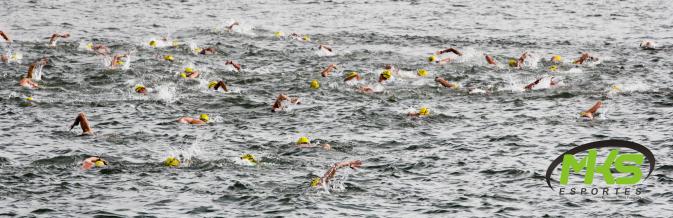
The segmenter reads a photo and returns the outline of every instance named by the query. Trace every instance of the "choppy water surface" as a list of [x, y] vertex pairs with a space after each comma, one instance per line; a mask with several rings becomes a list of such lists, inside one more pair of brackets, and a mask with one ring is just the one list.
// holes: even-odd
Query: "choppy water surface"
[[[0, 176], [0, 211], [1, 215], [54, 216], [277, 216], [403, 216], [418, 215], [457, 216], [577, 216], [616, 215], [670, 216], [671, 212], [671, 153], [672, 73], [673, 9], [668, 1], [354, 1], [29, 1], [6, 1], [0, 2], [0, 28], [15, 40], [13, 50], [23, 53], [23, 64], [0, 64]], [[658, 162], [654, 174], [646, 181], [647, 191], [642, 200], [583, 201], [561, 198], [546, 186], [543, 175], [551, 160], [574, 145], [611, 138], [630, 140], [646, 145], [654, 152]], [[373, 83], [385, 64], [392, 64], [405, 71], [428, 68], [428, 77], [399, 78], [385, 85], [382, 93], [362, 94], [342, 82], [344, 73], [356, 70], [363, 74], [366, 83]], [[81, 49], [83, 42], [105, 43], [115, 52], [133, 51], [129, 70], [106, 70], [94, 54]], [[360, 159], [365, 163], [361, 170], [340, 169], [336, 187], [327, 192], [308, 188], [311, 178], [322, 175], [334, 162]], [[179, 41], [218, 48], [218, 55], [196, 57], [185, 48], [150, 49], [146, 42], [168, 34]], [[44, 68], [43, 88], [32, 90], [17, 87], [18, 78], [26, 72], [28, 62], [49, 56], [51, 63]], [[534, 56], [522, 70], [487, 67], [482, 54], [489, 53], [502, 63], [528, 50]], [[454, 63], [440, 66], [425, 62], [430, 52], [453, 46], [466, 53]], [[564, 80], [560, 88], [522, 91], [520, 87], [548, 73]], [[66, 129], [80, 111], [87, 113], [97, 136], [78, 137], [79, 132]], [[269, 112], [278, 92], [301, 97], [304, 104], [279, 113]], [[194, 156], [192, 166], [173, 169], [160, 164], [165, 157], [179, 152]], [[112, 166], [101, 170], [81, 171], [81, 160], [90, 155], [102, 155]], [[294, 141], [301, 135], [334, 146], [332, 151], [295, 148]], [[588, 122], [576, 115], [601, 98], [606, 104], [601, 118]], [[202, 127], [177, 124], [175, 118], [209, 113], [213, 122]], [[312, 43], [275, 39], [274, 31], [309, 33]], [[205, 90], [209, 80], [224, 79], [235, 92], [223, 94]], [[190, 64], [204, 73], [200, 78], [189, 82], [178, 78], [178, 71]], [[582, 52], [591, 52], [601, 61], [579, 67], [569, 63]], [[73, 34], [53, 49], [45, 46], [51, 33], [67, 31]], [[565, 57], [560, 72], [550, 73], [546, 61], [553, 53]], [[440, 87], [432, 80], [436, 75], [461, 84], [462, 92]], [[262, 163], [258, 168], [244, 165], [237, 158], [246, 152], [256, 155]], [[405, 113], [427, 106], [432, 115], [419, 119], [408, 118]], [[320, 78], [319, 71], [332, 62], [341, 66], [330, 78]], [[658, 51], [643, 51], [637, 47], [644, 38], [658, 42]], [[334, 56], [322, 56], [316, 49], [318, 43], [330, 44], [335, 50]], [[223, 65], [225, 60], [236, 60], [244, 66], [240, 74]], [[145, 97], [132, 91], [137, 83], [156, 90]], [[222, 29], [235, 19], [242, 24], [232, 34]], [[168, 64], [158, 56], [172, 53], [178, 62]], [[308, 84], [313, 79], [321, 80], [321, 90], [311, 90]], [[605, 95], [617, 83], [623, 92]], [[466, 91], [476, 88], [486, 90], [487, 94], [471, 94]], [[26, 105], [26, 96], [34, 97], [33, 106]]]

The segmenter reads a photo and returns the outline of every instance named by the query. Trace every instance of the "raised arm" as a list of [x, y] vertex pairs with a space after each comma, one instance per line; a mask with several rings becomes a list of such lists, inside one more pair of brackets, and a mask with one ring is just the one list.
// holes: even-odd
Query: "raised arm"
[[326, 77], [330, 75], [333, 69], [337, 67], [336, 66], [335, 64], [331, 64], [321, 72], [322, 77]]
[[79, 124], [82, 129], [83, 133], [81, 134], [92, 134], [93, 132], [93, 131], [90, 127], [89, 122], [85, 114], [86, 113], [80, 112], [76, 118], [74, 123], [71, 125], [70, 129], [74, 128], [75, 126]]
[[528, 56], [528, 53], [526, 52], [524, 52], [519, 58], [517, 61], [518, 67], [520, 67], [524, 64], [525, 60]]
[[596, 102], [591, 108], [586, 111], [588, 113], [596, 113], [599, 108], [602, 107], [602, 100], [601, 102], [600, 100]]
[[221, 87], [226, 93], [228, 90], [228, 89], [226, 85], [223, 81], [219, 81], [214, 88], [214, 90], [218, 90], [218, 88], [220, 88]]
[[539, 82], [543, 79], [541, 78], [538, 79], [524, 87], [527, 90], [531, 90], [535, 85], [539, 84]]
[[441, 50], [436, 52], [437, 55], [442, 54], [449, 52], [451, 52], [459, 56], [461, 56], [464, 54], [458, 50], [454, 48], [446, 48], [448, 49]]
[[492, 65], [496, 65], [497, 64], [493, 58], [487, 54], [485, 54], [485, 58], [488, 64]]
[[336, 171], [340, 168], [345, 167], [347, 166], [353, 168], [351, 169], [356, 169], [362, 166], [362, 162], [359, 160], [355, 160], [353, 161], [349, 161], [341, 162], [337, 163], [330, 168], [324, 175], [321, 179], [322, 184], [328, 184], [331, 179], [336, 175]]
[[236, 21], [229, 26], [226, 28], [230, 31], [232, 31], [234, 26], [239, 25], [240, 25], [238, 21]]
[[241, 69], [241, 65], [240, 64], [235, 62], [231, 60], [229, 60], [225, 62], [225, 65], [231, 65], [235, 68], [236, 68], [239, 73]]
[[576, 60], [572, 63], [577, 64], [582, 64], [587, 60], [591, 58], [593, 58], [588, 54], [590, 53], [582, 53], [582, 54], [579, 59]]
[[320, 44], [319, 47], [319, 49], [325, 49], [330, 52], [332, 52], [332, 48], [328, 46]]
[[0, 31], [0, 37], [2, 37], [7, 43], [11, 43], [11, 39], [2, 31]]
[[287, 96], [283, 94], [279, 94], [276, 99], [276, 100], [273, 105], [273, 109], [274, 111], [280, 109], [282, 106], [282, 101], [287, 100], [288, 98]]

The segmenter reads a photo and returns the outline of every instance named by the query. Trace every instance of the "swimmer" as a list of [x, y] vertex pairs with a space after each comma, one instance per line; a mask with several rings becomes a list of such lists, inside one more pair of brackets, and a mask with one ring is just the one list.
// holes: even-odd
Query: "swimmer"
[[236, 21], [230, 25], [226, 27], [230, 33], [231, 32], [232, 32], [234, 27], [238, 25], [239, 27], [240, 25], [241, 24], [237, 21]]
[[303, 36], [297, 33], [291, 33], [290, 37], [295, 40], [299, 41], [303, 41], [307, 42], [310, 41], [310, 36], [308, 35], [303, 35]]
[[407, 116], [412, 117], [416, 117], [427, 116], [429, 115], [429, 111], [427, 107], [421, 107], [418, 112], [409, 112], [407, 115]]
[[103, 167], [108, 165], [108, 162], [105, 160], [97, 156], [94, 156], [87, 158], [83, 161], [82, 166], [83, 169], [88, 170], [95, 167]]
[[350, 161], [340, 162], [335, 164], [325, 173], [323, 177], [319, 178], [316, 178], [311, 181], [311, 187], [328, 187], [330, 180], [334, 178], [338, 169], [341, 168], [345, 167], [349, 167], [354, 170], [361, 167], [362, 165], [362, 161], [358, 160], [353, 160], [355, 161]]
[[644, 50], [655, 50], [656, 45], [654, 41], [649, 40], [645, 40], [640, 43], [640, 48]]
[[588, 60], [589, 61], [594, 61], [598, 59], [592, 56], [588, 53], [582, 53], [579, 59], [576, 60], [572, 63], [577, 64], [582, 64]]
[[598, 109], [602, 107], [603, 103], [599, 100], [589, 109], [585, 111], [579, 113], [581, 117], [586, 117], [591, 120], [592, 118], [593, 120], [594, 116], [598, 116], [599, 114], [597, 113]]
[[525, 62], [525, 60], [528, 56], [528, 54], [529, 53], [525, 52], [517, 59], [512, 58], [508, 61], [508, 65], [511, 67], [516, 68], [521, 68]]
[[555, 55], [551, 57], [550, 62], [557, 64], [562, 62], [562, 57], [559, 55]]
[[353, 71], [354, 72], [350, 72], [344, 80], [344, 82], [348, 82], [349, 81], [354, 80], [358, 81], [362, 79], [361, 78], [359, 74], [357, 72]]
[[83, 132], [81, 135], [93, 135], [93, 130], [90, 126], [89, 122], [84, 112], [80, 112], [76, 118], [74, 123], [70, 126], [70, 130], [72, 130], [75, 126], [79, 124]]
[[178, 119], [177, 122], [181, 123], [198, 125], [205, 124], [209, 121], [209, 116], [206, 114], [201, 114], [198, 120], [191, 117], [183, 117]]
[[36, 78], [33, 78], [33, 74], [36, 68], [40, 68], [45, 65], [49, 63], [47, 58], [42, 58], [29, 66], [27, 74], [25, 76], [21, 76], [19, 83], [19, 85], [28, 88], [36, 88], [40, 86], [32, 79], [40, 80]]
[[174, 57], [171, 55], [164, 55], [163, 59], [166, 61], [172, 62], [174, 61]]
[[124, 61], [122, 61], [122, 57], [123, 58], [127, 57], [127, 54], [117, 54], [113, 56], [111, 60], [110, 65], [109, 64], [110, 69], [116, 69], [121, 66], [124, 65]]
[[50, 38], [49, 47], [56, 47], [56, 44], [59, 38], [67, 38], [71, 35], [70, 34], [66, 32], [62, 34], [54, 33]]
[[497, 63], [490, 55], [486, 54], [484, 54], [485, 56], [485, 58], [488, 64], [491, 65], [497, 65]]
[[215, 90], [216, 91], [220, 88], [222, 88], [223, 91], [228, 92], [228, 89], [224, 81], [220, 80], [221, 81], [211, 81], [209, 84], [209, 89], [211, 88]]
[[91, 43], [86, 46], [89, 48], [97, 54], [100, 55], [107, 55], [111, 53], [110, 49], [106, 46], [101, 44], [95, 44]]
[[374, 91], [374, 89], [370, 86], [364, 85], [366, 86], [360, 86], [358, 89], [359, 92], [366, 93], [373, 93]]
[[6, 35], [6, 33], [2, 31], [0, 31], [0, 37], [2, 37], [5, 41], [7, 44], [11, 44], [12, 42], [12, 41], [8, 35]]
[[186, 67], [183, 73], [182, 73], [179, 75], [183, 78], [188, 78], [192, 79], [197, 77], [201, 74], [199, 72], [195, 71], [190, 67]]
[[326, 67], [328, 68], [326, 68], [322, 71], [321, 72], [322, 77], [326, 77], [330, 75], [332, 73], [333, 69], [336, 69], [337, 68], [336, 64], [331, 64]]
[[391, 70], [387, 69], [383, 71], [380, 75], [378, 81], [379, 83], [383, 83], [383, 81], [386, 81], [392, 78], [392, 75]]
[[[436, 55], [440, 55], [446, 53], [451, 52], [459, 56], [463, 56], [463, 53], [458, 50], [454, 48], [449, 48], [435, 52]], [[454, 60], [449, 57], [448, 57], [435, 62], [439, 64], [444, 64]], [[431, 56], [431, 62], [435, 60], [436, 58], [435, 56]]]
[[272, 111], [275, 112], [281, 111], [284, 108], [283, 101], [290, 100], [288, 101], [292, 104], [301, 104], [301, 102], [299, 98], [297, 97], [288, 97], [287, 95], [283, 94], [279, 94], [276, 99], [272, 107]]
[[330, 150], [331, 149], [331, 145], [329, 144], [325, 144], [319, 145], [311, 144], [310, 140], [306, 137], [300, 137], [296, 143], [297, 145], [297, 147], [304, 148], [311, 148], [320, 146], [321, 147], [326, 150]]
[[241, 66], [240, 64], [235, 62], [231, 60], [227, 60], [225, 63], [225, 67], [226, 65], [230, 65], [234, 67], [237, 71], [238, 72], [242, 71], [241, 70]]
[[435, 80], [436, 82], [441, 84], [443, 86], [447, 88], [458, 88], [457, 84], [451, 83], [448, 82], [448, 81], [441, 77], [436, 77]]
[[216, 54], [216, 49], [211, 47], [207, 47], [209, 48], [200, 49], [200, 50], [199, 54], [204, 55], [209, 55]]

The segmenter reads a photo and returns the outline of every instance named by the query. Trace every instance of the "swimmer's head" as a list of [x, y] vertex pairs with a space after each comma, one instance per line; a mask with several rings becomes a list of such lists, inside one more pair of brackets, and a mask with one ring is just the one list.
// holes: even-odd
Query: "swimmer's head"
[[432, 55], [428, 57], [428, 61], [431, 62], [435, 62], [437, 60], [437, 56], [433, 55]]
[[308, 35], [304, 35], [303, 38], [304, 41], [311, 41], [310, 36]]
[[310, 144], [310, 140], [306, 137], [303, 137], [303, 136], [299, 138], [297, 142], [297, 144]]
[[420, 69], [417, 71], [417, 75], [423, 77], [427, 75], [427, 71], [424, 69]]
[[180, 74], [180, 77], [185, 78], [187, 78], [187, 74], [183, 72], [183, 73]]
[[17, 61], [22, 59], [23, 57], [23, 55], [21, 53], [17, 52], [15, 54], [14, 52], [11, 56], [11, 58], [13, 61]]
[[620, 87], [620, 85], [612, 85], [611, 88], [611, 90], [617, 92], [622, 91]]
[[245, 160], [250, 162], [251, 163], [256, 164], [259, 162], [255, 159], [254, 155], [250, 154], [245, 154], [241, 156], [240, 159]]
[[149, 43], [150, 46], [152, 47], [156, 47], [157, 46], [157, 42], [155, 40], [151, 40]]
[[184, 70], [185, 73], [192, 73], [193, 71], [194, 70], [190, 67], [186, 67]]
[[138, 85], [135, 87], [135, 91], [139, 93], [143, 92], [147, 89], [142, 85]]
[[346, 80], [350, 80], [358, 76], [358, 73], [354, 71], [351, 72], [347, 75]]
[[384, 70], [381, 74], [382, 77], [386, 80], [390, 79], [392, 76], [392, 74], [390, 70]]
[[313, 179], [310, 184], [312, 188], [313, 187], [317, 187], [320, 184], [321, 180], [321, 178], [319, 177], [317, 177]]
[[421, 116], [425, 116], [429, 115], [429, 111], [427, 107], [421, 107], [419, 111], [419, 115]]
[[195, 53], [199, 53], [204, 49], [200, 48], [195, 48], [193, 49]]
[[589, 113], [585, 112], [581, 112], [579, 113], [581, 117], [582, 115], [582, 117], [587, 115]]
[[124, 61], [118, 60], [116, 63], [116, 65], [123, 65], [126, 63]]
[[106, 166], [106, 162], [100, 159], [94, 162], [95, 167], [102, 167]]
[[510, 58], [508, 61], [508, 65], [511, 67], [517, 67], [518, 65], [518, 61], [515, 59], [514, 58]]
[[173, 48], [174, 47], [178, 47], [179, 45], [179, 41], [177, 40], [173, 40], [172, 43]]
[[201, 114], [199, 119], [205, 122], [208, 122], [209, 120], [209, 116], [206, 114]]
[[165, 159], [163, 163], [165, 165], [163, 166], [174, 167], [178, 167], [180, 164], [180, 160], [174, 157], [169, 157]]
[[89, 50], [93, 49], [93, 43], [90, 42], [86, 44], [86, 48], [91, 49]]
[[554, 55], [553, 57], [552, 55], [551, 61], [557, 63], [561, 62], [562, 61], [562, 57], [559, 55]]
[[274, 31], [274, 36], [278, 38], [282, 37], [283, 35], [284, 37], [284, 33], [279, 31], [275, 32]]
[[557, 65], [553, 65], [549, 67], [549, 70], [555, 72], [558, 70], [558, 66]]
[[212, 81], [208, 84], [208, 88], [210, 89], [214, 88], [217, 84], [217, 81]]
[[313, 89], [318, 89], [320, 88], [320, 84], [319, 81], [314, 79], [314, 80], [311, 81], [310, 87]]
[[27, 97], [26, 100], [29, 101], [33, 101], [33, 97]]
[[174, 61], [174, 57], [171, 55], [165, 55], [164, 58], [164, 60], [169, 61]]

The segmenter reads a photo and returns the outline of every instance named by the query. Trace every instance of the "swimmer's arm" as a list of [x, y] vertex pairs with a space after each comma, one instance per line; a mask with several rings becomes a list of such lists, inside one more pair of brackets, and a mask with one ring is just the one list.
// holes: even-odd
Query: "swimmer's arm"
[[528, 53], [526, 52], [524, 52], [520, 57], [518, 60], [518, 65], [522, 65], [527, 57], [528, 57]]
[[526, 90], [530, 90], [542, 80], [542, 78], [540, 78], [531, 83], [526, 86], [525, 87]]
[[330, 75], [331, 73], [331, 72], [335, 66], [335, 64], [331, 64], [321, 72], [322, 77], [326, 77]]
[[225, 65], [229, 64], [231, 65], [240, 72], [241, 68], [241, 65], [233, 61], [229, 60], [225, 62]]
[[226, 93], [228, 90], [226, 84], [225, 85], [223, 81], [219, 81], [214, 88], [216, 90], [218, 90], [218, 88], [222, 87], [222, 88]]
[[227, 27], [229, 30], [232, 30], [234, 26], [239, 25], [239, 23], [240, 22], [236, 21], [234, 23]]
[[441, 50], [436, 53], [438, 54], [442, 54], [444, 53], [451, 52], [459, 56], [461, 56], [464, 54], [458, 50], [454, 48], [446, 48], [448, 49]]
[[493, 58], [487, 54], [485, 54], [485, 58], [488, 64], [495, 65], [497, 64]]
[[29, 66], [26, 78], [32, 79], [33, 72], [36, 66], [36, 64], [34, 63]]
[[601, 101], [597, 101], [591, 108], [586, 111], [588, 113], [592, 113], [590, 114], [596, 113], [599, 108], [602, 107], [602, 103]]
[[361, 167], [362, 163], [359, 159], [354, 161], [350, 161], [342, 162], [337, 163], [328, 170], [324, 175], [321, 180], [324, 184], [326, 184], [336, 175], [336, 171], [340, 168], [348, 166], [354, 169]]
[[11, 43], [11, 39], [2, 31], [0, 31], [0, 35], [7, 43]]

